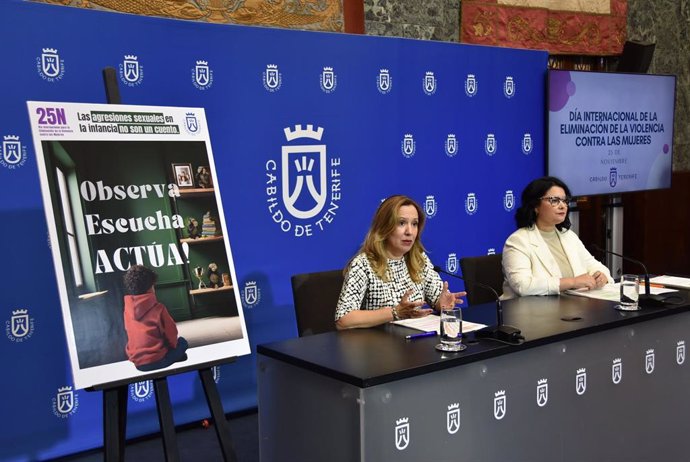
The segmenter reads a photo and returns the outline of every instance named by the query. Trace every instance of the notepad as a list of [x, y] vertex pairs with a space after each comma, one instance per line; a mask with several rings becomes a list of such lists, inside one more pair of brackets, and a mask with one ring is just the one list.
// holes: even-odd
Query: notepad
[[[620, 283], [613, 284], [607, 284], [601, 288], [597, 289], [570, 289], [565, 291], [566, 294], [579, 296], [596, 299], [618, 302], [620, 299]], [[665, 293], [676, 292], [676, 290], [651, 286], [650, 282], [650, 294], [658, 295]], [[643, 283], [640, 283], [639, 293], [644, 293], [645, 289]]]
[[690, 278], [660, 275], [650, 279], [650, 283], [660, 284], [669, 287], [677, 288], [682, 289], [686, 289], [690, 290]]
[[[395, 321], [393, 323], [422, 331], [429, 332], [433, 331], [440, 332], [440, 316], [432, 314], [424, 317], [407, 319]], [[463, 333], [466, 333], [478, 330], [486, 327], [486, 325], [463, 320]]]

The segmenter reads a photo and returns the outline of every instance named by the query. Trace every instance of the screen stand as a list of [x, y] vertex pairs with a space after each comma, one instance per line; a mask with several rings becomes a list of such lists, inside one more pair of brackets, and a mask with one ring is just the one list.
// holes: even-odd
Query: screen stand
[[[614, 195], [609, 198], [609, 203], [606, 208], [606, 251], [623, 254], [623, 205], [621, 195]], [[617, 279], [623, 274], [622, 265], [622, 258], [607, 252], [606, 257], [606, 265], [609, 269], [613, 278]]]

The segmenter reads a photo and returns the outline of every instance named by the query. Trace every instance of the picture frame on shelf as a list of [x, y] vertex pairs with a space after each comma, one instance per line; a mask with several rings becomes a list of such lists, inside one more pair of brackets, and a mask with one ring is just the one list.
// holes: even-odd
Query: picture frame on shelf
[[205, 188], [203, 189], [213, 188], [213, 182], [209, 166], [198, 166], [195, 177], [196, 183], [196, 188]]
[[172, 166], [174, 180], [179, 188], [195, 188], [194, 179], [191, 163], [173, 163]]

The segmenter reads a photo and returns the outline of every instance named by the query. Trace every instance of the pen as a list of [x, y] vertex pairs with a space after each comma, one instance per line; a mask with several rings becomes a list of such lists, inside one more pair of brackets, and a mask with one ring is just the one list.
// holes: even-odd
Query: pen
[[416, 339], [425, 337], [436, 336], [438, 332], [434, 331], [428, 331], [430, 332], [426, 332], [417, 334], [407, 335], [405, 338], [408, 340]]

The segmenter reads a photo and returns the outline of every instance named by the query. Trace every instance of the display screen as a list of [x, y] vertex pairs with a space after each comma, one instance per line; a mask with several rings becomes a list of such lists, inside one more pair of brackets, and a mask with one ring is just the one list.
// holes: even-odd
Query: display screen
[[548, 174], [562, 179], [569, 187], [574, 196], [606, 194], [669, 188], [671, 184], [675, 90], [676, 76], [555, 70], [550, 70], [548, 77], [548, 143], [547, 166]]

